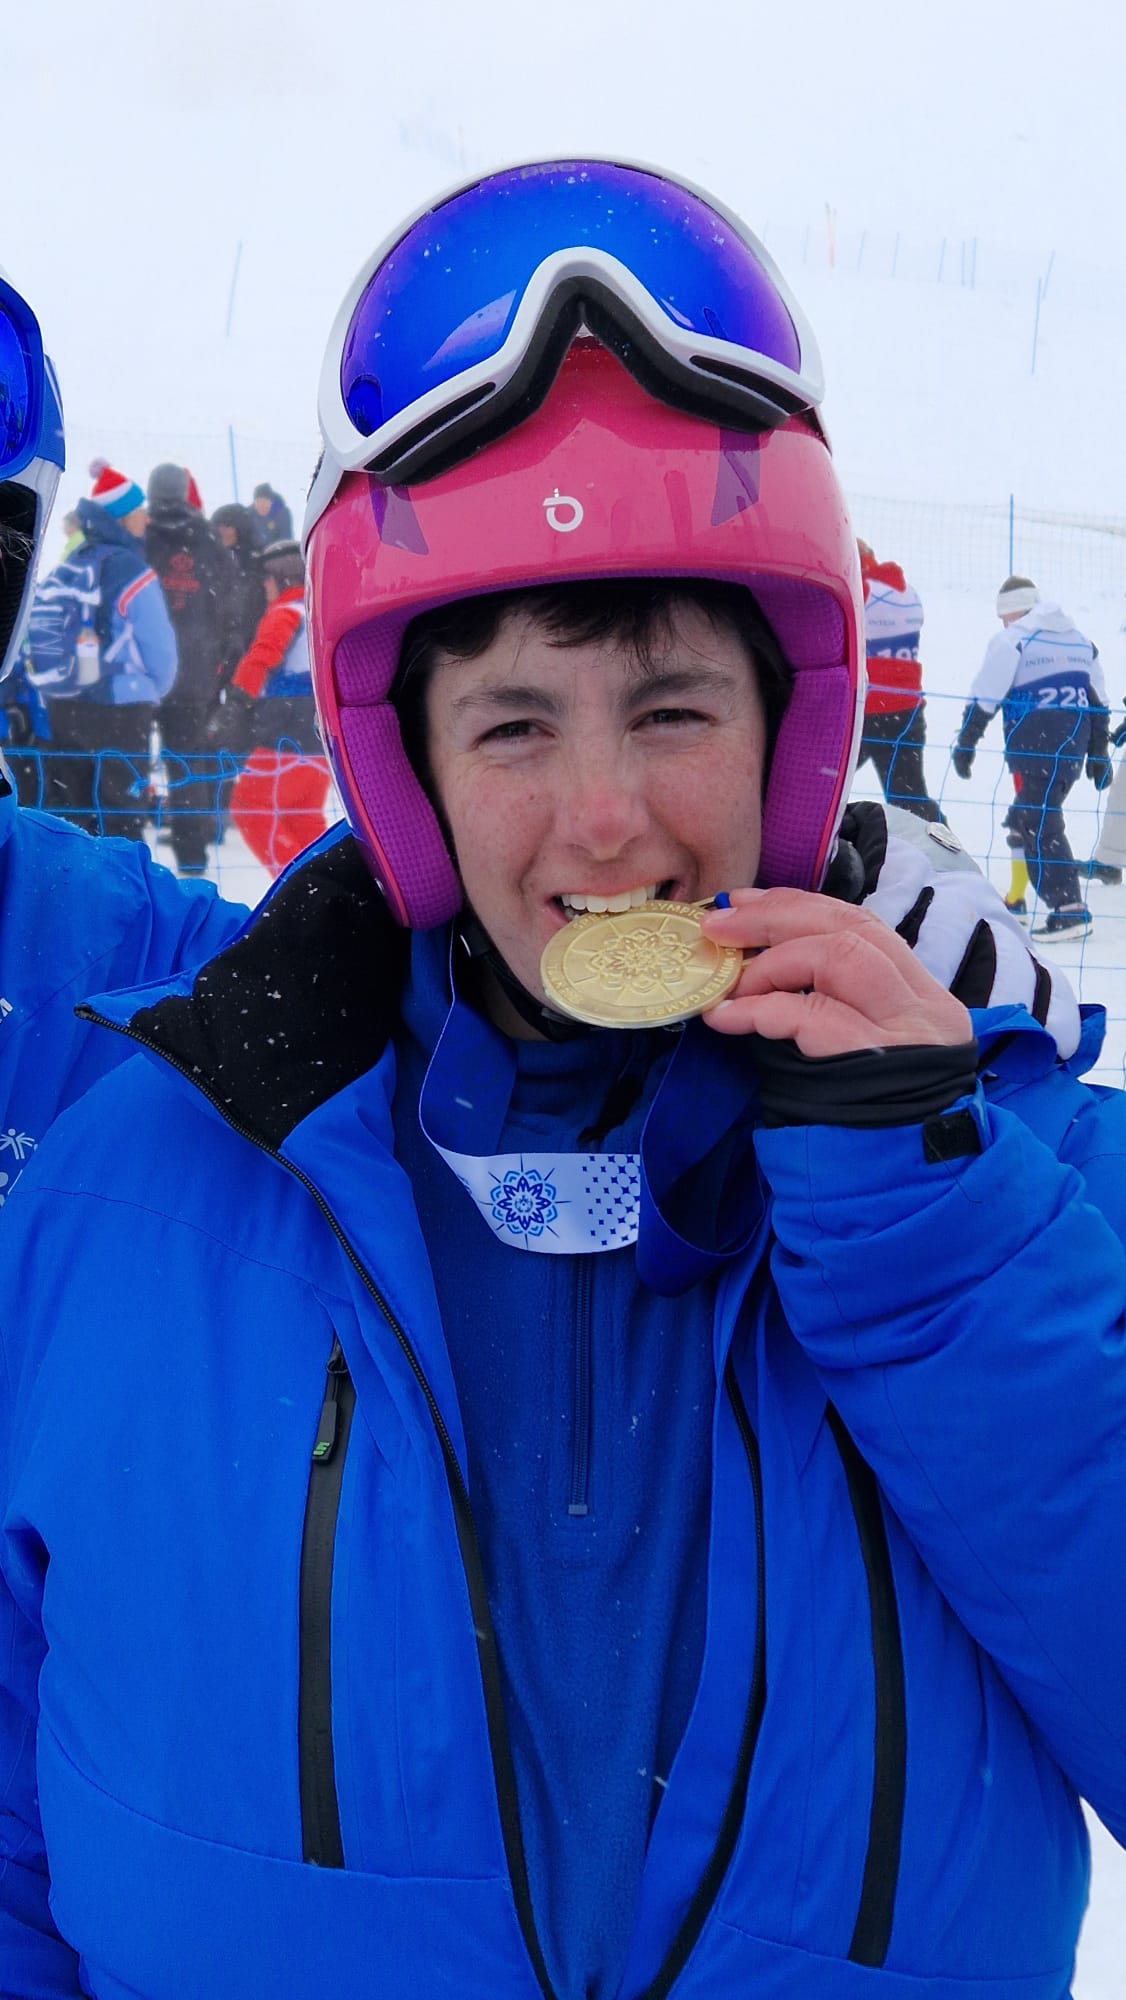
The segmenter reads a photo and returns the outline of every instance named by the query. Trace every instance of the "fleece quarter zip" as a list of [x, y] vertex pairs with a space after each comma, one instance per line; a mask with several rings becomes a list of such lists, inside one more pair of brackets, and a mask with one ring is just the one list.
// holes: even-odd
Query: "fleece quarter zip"
[[[662, 1299], [640, 1286], [632, 1249], [584, 1257], [532, 1255], [502, 1245], [419, 1128], [418, 1102], [426, 1067], [447, 1012], [445, 935], [416, 936], [400, 1037], [394, 1114], [396, 1153], [410, 1175], [431, 1263], [466, 1434], [470, 1491], [497, 1635], [533, 1907], [553, 1990], [571, 2000], [609, 2000], [620, 1984], [649, 1833], [691, 1707], [702, 1655], [714, 1376], [714, 1286], [702, 1283], [677, 1300]], [[580, 1134], [599, 1128], [604, 1105], [632, 1107], [598, 1142], [609, 1151], [637, 1151], [644, 1117], [668, 1059], [669, 1039], [605, 1033], [560, 1043], [517, 1043], [517, 1079], [499, 1150], [581, 1151]]]

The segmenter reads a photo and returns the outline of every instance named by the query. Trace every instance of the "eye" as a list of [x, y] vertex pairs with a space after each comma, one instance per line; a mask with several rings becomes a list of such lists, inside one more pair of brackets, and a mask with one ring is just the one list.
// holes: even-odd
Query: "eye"
[[535, 733], [537, 726], [533, 721], [526, 719], [514, 719], [497, 725], [485, 732], [479, 739], [480, 743], [500, 743], [525, 739]]
[[708, 718], [698, 711], [681, 707], [661, 707], [647, 712], [641, 719], [642, 726], [655, 726], [659, 728], [666, 728], [705, 723]]

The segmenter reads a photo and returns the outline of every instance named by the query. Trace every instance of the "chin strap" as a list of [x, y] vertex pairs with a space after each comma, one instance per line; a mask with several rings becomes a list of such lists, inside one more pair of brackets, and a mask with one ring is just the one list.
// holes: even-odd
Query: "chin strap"
[[554, 1042], [564, 1042], [585, 1036], [592, 1031], [588, 1026], [564, 1016], [534, 998], [516, 978], [472, 912], [464, 911], [458, 922], [456, 937], [472, 963], [488, 971], [494, 978], [522, 1020], [544, 1038]]

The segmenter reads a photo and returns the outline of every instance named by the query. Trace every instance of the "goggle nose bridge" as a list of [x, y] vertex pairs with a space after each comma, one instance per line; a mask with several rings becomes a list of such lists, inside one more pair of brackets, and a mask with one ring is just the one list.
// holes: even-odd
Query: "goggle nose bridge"
[[[495, 371], [504, 381], [485, 380], [419, 420], [418, 424], [366, 463], [366, 470], [385, 483], [408, 484], [439, 475], [469, 453], [517, 426], [543, 402], [574, 338], [586, 330], [621, 361], [648, 394], [694, 416], [752, 434], [775, 428], [810, 408], [808, 399], [774, 382], [750, 365], [744, 369], [705, 353], [678, 358], [615, 279], [616, 259], [600, 255], [597, 263], [579, 248], [553, 254], [528, 282], [531, 294], [546, 265], [556, 265], [515, 366]], [[663, 311], [658, 301], [650, 300], [654, 315]], [[637, 284], [623, 268], [625, 281]]]

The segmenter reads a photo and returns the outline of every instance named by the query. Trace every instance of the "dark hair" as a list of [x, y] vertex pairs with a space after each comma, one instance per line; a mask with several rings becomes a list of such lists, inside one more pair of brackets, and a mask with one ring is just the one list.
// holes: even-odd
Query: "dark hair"
[[259, 565], [262, 551], [260, 539], [260, 520], [249, 507], [236, 503], [223, 503], [210, 514], [210, 523], [213, 528], [228, 526], [234, 530], [236, 537], [236, 547], [241, 558], [252, 561], [255, 567]]
[[406, 629], [390, 697], [398, 712], [405, 750], [421, 782], [428, 783], [425, 706], [428, 683], [442, 655], [466, 661], [479, 657], [494, 642], [506, 618], [519, 614], [535, 620], [552, 644], [561, 648], [613, 641], [627, 648], [642, 665], [650, 665], [657, 646], [671, 638], [674, 614], [680, 604], [696, 605], [714, 626], [731, 630], [743, 643], [753, 666], [767, 724], [767, 762], [793, 687], [793, 673], [774, 634], [748, 590], [737, 584], [696, 578], [614, 578], [519, 589], [467, 598], [419, 615]]
[[262, 570], [265, 576], [273, 579], [279, 590], [285, 590], [303, 585], [305, 580], [305, 566], [299, 544], [294, 540], [284, 540], [269, 544], [261, 553]]

